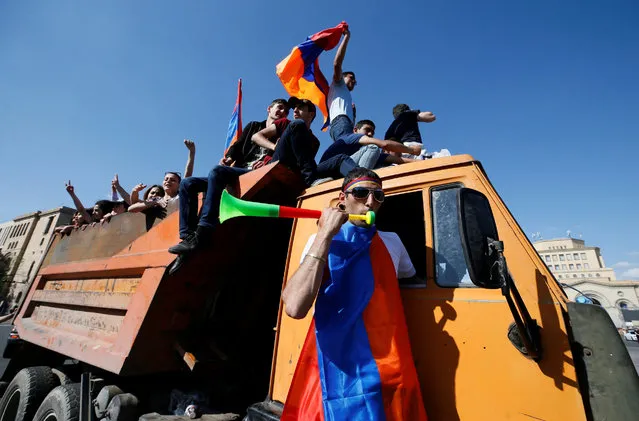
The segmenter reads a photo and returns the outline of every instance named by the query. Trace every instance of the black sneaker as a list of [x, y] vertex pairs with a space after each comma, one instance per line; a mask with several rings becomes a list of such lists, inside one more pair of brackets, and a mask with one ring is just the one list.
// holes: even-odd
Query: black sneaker
[[197, 246], [198, 240], [195, 232], [191, 232], [179, 243], [169, 248], [168, 251], [173, 254], [181, 255], [193, 251]]

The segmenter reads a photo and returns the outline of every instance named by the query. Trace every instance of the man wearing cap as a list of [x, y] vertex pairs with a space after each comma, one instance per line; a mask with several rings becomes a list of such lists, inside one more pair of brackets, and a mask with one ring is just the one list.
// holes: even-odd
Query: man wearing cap
[[302, 349], [281, 418], [284, 421], [302, 419], [346, 420], [354, 419], [424, 421], [426, 417], [418, 379], [412, 355], [399, 288], [398, 279], [414, 278], [416, 273], [406, 250], [397, 234], [378, 231], [361, 221], [348, 222], [348, 214], [364, 214], [369, 211], [377, 212], [384, 201], [381, 178], [371, 170], [357, 167], [345, 177], [339, 197], [339, 208], [327, 208], [322, 213], [317, 234], [310, 238], [303, 252], [300, 265], [286, 285], [282, 295], [287, 315], [296, 319], [304, 318], [315, 302], [313, 320]]
[[[294, 111], [294, 120], [280, 133], [282, 125], [275, 124], [260, 131], [252, 137], [253, 142], [273, 152], [273, 160], [300, 172], [306, 185], [310, 186], [315, 181], [322, 177], [330, 177], [341, 178], [356, 166], [355, 162], [348, 156], [343, 154], [338, 154], [324, 161], [318, 166], [315, 161], [315, 157], [319, 149], [320, 143], [310, 129], [311, 124], [316, 115], [316, 107], [310, 100], [293, 97], [287, 102]], [[275, 142], [268, 139], [280, 139]]]
[[[219, 223], [219, 208], [222, 192], [228, 184], [235, 182], [239, 177], [252, 169], [255, 163], [260, 161], [269, 151], [262, 151], [259, 144], [253, 145], [251, 139], [253, 134], [265, 128], [278, 126], [279, 130], [278, 135], [282, 132], [288, 123], [287, 117], [289, 110], [289, 102], [283, 99], [275, 99], [267, 109], [268, 115], [266, 120], [262, 122], [251, 122], [245, 127], [242, 136], [234, 146], [230, 148], [226, 156], [220, 161], [220, 165], [213, 166], [207, 177], [189, 177], [182, 180], [179, 187], [179, 233], [181, 242], [169, 248], [169, 252], [182, 257], [201, 247], [207, 246], [210, 242], [211, 234]], [[202, 192], [206, 192], [206, 196], [203, 202], [200, 218], [198, 220], [198, 195]], [[170, 272], [175, 272], [181, 266], [182, 260], [180, 259], [172, 265]]]

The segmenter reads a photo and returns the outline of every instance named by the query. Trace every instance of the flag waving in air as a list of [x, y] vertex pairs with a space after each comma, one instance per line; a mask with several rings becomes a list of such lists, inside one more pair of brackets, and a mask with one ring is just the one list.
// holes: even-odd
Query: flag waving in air
[[242, 97], [242, 81], [240, 78], [238, 81], [238, 90], [236, 102], [229, 125], [228, 129], [227, 138], [225, 146], [225, 151], [228, 151], [228, 148], [240, 138], [242, 131], [241, 109]]
[[326, 101], [329, 89], [329, 84], [319, 68], [319, 55], [324, 51], [331, 50], [338, 44], [344, 29], [348, 27], [345, 21], [335, 27], [324, 30], [308, 37], [306, 41], [294, 47], [289, 55], [276, 66], [276, 73], [289, 95], [302, 99], [308, 99], [320, 109], [325, 117], [324, 128], [328, 126], [328, 112]]

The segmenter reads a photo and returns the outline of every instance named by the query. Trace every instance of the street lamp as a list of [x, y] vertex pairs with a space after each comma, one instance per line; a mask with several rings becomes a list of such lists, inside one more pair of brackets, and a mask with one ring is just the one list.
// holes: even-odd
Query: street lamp
[[594, 304], [593, 300], [587, 296], [581, 291], [578, 289], [572, 286], [565, 283], [560, 283], [561, 286], [565, 288], [569, 288], [575, 290], [578, 294], [575, 298], [576, 303], [587, 304]]

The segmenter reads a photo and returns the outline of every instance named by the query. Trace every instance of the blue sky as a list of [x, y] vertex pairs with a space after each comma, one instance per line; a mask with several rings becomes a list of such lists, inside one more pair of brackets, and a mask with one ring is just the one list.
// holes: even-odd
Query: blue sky
[[[392, 106], [399, 102], [436, 112], [439, 121], [422, 129], [429, 150], [447, 148], [454, 153], [468, 153], [481, 160], [495, 186], [528, 235], [540, 231], [545, 239], [564, 236], [567, 230], [602, 248], [607, 265], [615, 265], [618, 277], [639, 279], [639, 230], [636, 222], [639, 136], [639, 3], [631, 0], [606, 2], [592, 1], [392, 1], [324, 1], [319, 9], [299, 3], [188, 1], [113, 1], [88, 4], [61, 0], [50, 2], [4, 2], [0, 16], [0, 168], [4, 184], [0, 222], [31, 211], [73, 204], [64, 190], [64, 181], [71, 179], [85, 205], [108, 196], [112, 175], [117, 172], [126, 189], [139, 182], [159, 183], [165, 170], [183, 170], [187, 154], [181, 139], [190, 138], [197, 142], [196, 174], [205, 174], [221, 157], [226, 130], [235, 99], [237, 77], [244, 78], [243, 121], [263, 119], [269, 100], [286, 95], [274, 72], [274, 66], [308, 35], [345, 20], [351, 25], [352, 37], [344, 67], [356, 71], [359, 84], [353, 94], [360, 118], [372, 118], [382, 130], [390, 123]], [[329, 78], [334, 50], [321, 57], [321, 66]], [[324, 149], [330, 140], [324, 132], [319, 135]]]

